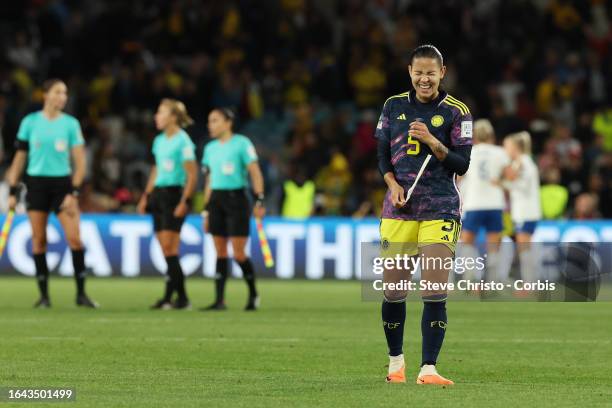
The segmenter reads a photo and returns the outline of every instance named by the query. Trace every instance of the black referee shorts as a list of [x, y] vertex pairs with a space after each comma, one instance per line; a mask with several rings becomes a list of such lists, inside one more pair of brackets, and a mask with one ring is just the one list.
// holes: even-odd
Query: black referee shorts
[[52, 211], [56, 213], [62, 212], [60, 207], [67, 194], [72, 194], [72, 184], [70, 176], [60, 177], [28, 176], [25, 181], [27, 189], [26, 198], [26, 207], [28, 211], [40, 211], [48, 213]]
[[151, 194], [148, 200], [147, 210], [153, 215], [154, 232], [158, 232], [163, 230], [178, 231], [179, 233], [186, 217], [175, 217], [173, 213], [181, 198], [183, 189], [181, 186], [172, 186], [168, 187], [156, 187]]
[[245, 237], [249, 235], [250, 225], [251, 204], [244, 189], [236, 190], [213, 190], [207, 208], [209, 212], [209, 231], [213, 236], [234, 237]]

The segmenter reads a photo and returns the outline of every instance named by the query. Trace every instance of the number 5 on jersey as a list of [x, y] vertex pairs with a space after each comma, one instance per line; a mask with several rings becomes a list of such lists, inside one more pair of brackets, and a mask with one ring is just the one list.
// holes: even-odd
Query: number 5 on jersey
[[417, 140], [411, 138], [413, 137], [409, 134], [408, 138], [407, 143], [409, 147], [407, 151], [408, 156], [409, 155], [418, 155], [420, 152], [420, 142]]

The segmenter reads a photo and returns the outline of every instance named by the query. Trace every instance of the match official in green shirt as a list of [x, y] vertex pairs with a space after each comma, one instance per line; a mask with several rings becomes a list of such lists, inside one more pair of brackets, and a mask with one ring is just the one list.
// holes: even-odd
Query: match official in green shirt
[[17, 151], [7, 175], [7, 180], [10, 186], [9, 208], [14, 209], [17, 203], [19, 180], [26, 164], [27, 210], [32, 229], [32, 250], [40, 296], [34, 307], [47, 308], [51, 306], [48, 291], [48, 280], [49, 272], [46, 260], [47, 241], [46, 228], [50, 211], [56, 212], [71, 251], [77, 290], [76, 302], [78, 306], [94, 308], [99, 306], [85, 294], [85, 281], [86, 271], [83, 245], [80, 236], [80, 213], [78, 203], [78, 195], [85, 175], [86, 161], [83, 137], [78, 119], [63, 112], [68, 96], [66, 83], [58, 79], [49, 79], [43, 84], [44, 100], [43, 110], [28, 114], [22, 121], [18, 131], [16, 145]]
[[[195, 159], [195, 147], [188, 134], [182, 129], [193, 123], [183, 102], [172, 99], [163, 99], [158, 108], [155, 118], [156, 128], [162, 132], [154, 140], [152, 150], [154, 161], [145, 191], [138, 205], [138, 211], [144, 214], [147, 210], [153, 215], [154, 229], [167, 263], [167, 275], [165, 293], [163, 297], [153, 305], [151, 309], [189, 309], [191, 306], [186, 293], [183, 273], [179, 260], [180, 231], [189, 209], [190, 201], [197, 182], [197, 165]], [[176, 301], [172, 301], [173, 292], [177, 293]]]
[[264, 198], [264, 184], [255, 149], [252, 143], [246, 136], [233, 133], [234, 113], [228, 109], [215, 109], [209, 114], [208, 125], [210, 136], [214, 139], [205, 146], [202, 162], [203, 167], [207, 174], [204, 195], [205, 208], [204, 217], [204, 230], [212, 234], [217, 255], [216, 270], [216, 298], [214, 303], [204, 310], [225, 310], [224, 290], [229, 271], [228, 239], [232, 245], [234, 258], [240, 266], [249, 289], [249, 297], [245, 310], [256, 310], [260, 301], [256, 289], [254, 267], [245, 252], [246, 243], [249, 235], [251, 206], [246, 190], [248, 186], [248, 176], [250, 176], [252, 189], [255, 197], [253, 216], [260, 218], [265, 215]]

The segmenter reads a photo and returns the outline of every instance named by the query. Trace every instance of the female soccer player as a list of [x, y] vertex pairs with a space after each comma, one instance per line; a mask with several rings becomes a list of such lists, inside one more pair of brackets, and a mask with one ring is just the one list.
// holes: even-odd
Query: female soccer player
[[[138, 205], [138, 211], [143, 214], [148, 210], [153, 214], [154, 230], [167, 263], [167, 276], [164, 296], [150, 308], [155, 309], [189, 309], [191, 306], [185, 289], [184, 276], [179, 260], [180, 231], [189, 209], [190, 201], [197, 182], [197, 165], [195, 159], [195, 146], [183, 128], [193, 123], [183, 103], [173, 99], [162, 99], [154, 119], [158, 130], [162, 131], [154, 140], [152, 150], [155, 161], [151, 171], [145, 191]], [[172, 303], [172, 296], [176, 290], [178, 298]]]
[[[472, 141], [472, 117], [466, 105], [439, 88], [446, 71], [441, 53], [433, 45], [421, 45], [412, 52], [408, 69], [414, 90], [388, 98], [383, 107], [375, 135], [378, 140], [379, 168], [389, 189], [384, 202], [380, 230], [384, 253], [394, 257], [388, 251], [398, 247], [402, 254], [419, 257], [421, 261], [421, 274], [423, 283], [447, 283], [450, 270], [449, 262], [454, 256], [455, 246], [460, 230], [460, 198], [456, 185], [456, 175], [462, 175], [468, 170]], [[421, 292], [424, 305], [421, 324], [422, 338], [422, 358], [420, 372], [417, 377], [417, 384], [434, 384], [449, 385], [454, 383], [438, 374], [436, 370], [437, 357], [441, 348], [447, 326], [446, 303], [447, 291], [430, 289]], [[382, 311], [383, 326], [389, 350], [390, 362], [386, 381], [394, 383], [405, 382], [405, 365], [402, 351], [407, 291], [385, 289]], [[388, 270], [383, 275], [383, 283], [393, 283], [410, 279], [412, 270]]]
[[16, 145], [17, 151], [7, 175], [7, 180], [10, 187], [9, 208], [14, 209], [17, 203], [18, 189], [17, 184], [26, 165], [27, 210], [32, 229], [32, 250], [40, 296], [34, 307], [47, 308], [51, 306], [48, 290], [48, 279], [49, 273], [46, 257], [47, 242], [46, 231], [49, 212], [55, 212], [62, 226], [68, 244], [71, 250], [77, 291], [76, 305], [92, 308], [99, 306], [86, 295], [85, 288], [86, 269], [84, 259], [84, 250], [80, 237], [78, 197], [85, 173], [86, 161], [83, 136], [77, 119], [63, 112], [67, 99], [67, 85], [59, 79], [50, 79], [43, 83], [44, 101], [43, 110], [28, 114], [22, 121], [18, 131]]
[[[463, 214], [461, 239], [464, 255], [474, 257], [478, 256], [478, 251], [474, 246], [477, 235], [481, 229], [485, 230], [488, 249], [486, 280], [490, 281], [498, 278], [497, 270], [500, 245], [502, 239], [503, 221], [503, 210], [505, 206], [504, 192], [501, 183], [504, 170], [510, 163], [510, 159], [504, 149], [500, 146], [495, 145], [495, 133], [490, 121], [486, 119], [480, 119], [474, 122], [474, 146], [471, 153], [471, 165], [469, 170], [462, 179], [461, 188], [463, 195]], [[478, 275], [478, 280], [485, 277]]]
[[251, 262], [245, 253], [245, 249], [250, 227], [250, 204], [245, 190], [248, 184], [247, 172], [250, 176], [252, 187], [256, 199], [253, 211], [254, 216], [260, 218], [265, 215], [263, 177], [257, 161], [257, 156], [254, 146], [248, 138], [242, 135], [233, 133], [232, 129], [234, 114], [228, 109], [214, 109], [208, 116], [208, 127], [211, 137], [215, 139], [206, 145], [202, 160], [203, 167], [207, 173], [204, 195], [205, 208], [204, 217], [204, 231], [212, 233], [217, 256], [215, 282], [216, 292], [215, 302], [204, 310], [225, 310], [224, 291], [229, 269], [227, 245], [229, 240], [232, 245], [234, 258], [241, 268], [249, 290], [249, 296], [245, 310], [257, 310], [259, 300], [255, 284], [255, 273]]
[[504, 185], [510, 192], [511, 215], [514, 226], [515, 236], [518, 249], [522, 276], [525, 281], [530, 282], [537, 280], [537, 270], [531, 251], [531, 237], [535, 230], [537, 222], [541, 219], [540, 180], [538, 168], [531, 158], [531, 137], [527, 131], [507, 135], [504, 141], [504, 147], [512, 162], [505, 172], [505, 180]]

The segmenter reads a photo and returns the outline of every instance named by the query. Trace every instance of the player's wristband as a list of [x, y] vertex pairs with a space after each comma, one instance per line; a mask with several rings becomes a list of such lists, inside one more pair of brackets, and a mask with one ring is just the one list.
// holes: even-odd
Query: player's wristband
[[71, 194], [75, 197], [79, 197], [81, 189], [81, 188], [82, 187], [73, 185], [72, 188]]
[[189, 198], [183, 199], [182, 197], [181, 201], [185, 203], [186, 205], [190, 206], [192, 201], [191, 198]]
[[15, 197], [19, 195], [20, 191], [20, 187], [17, 185], [13, 186], [10, 186], [9, 191], [9, 196], [13, 196]]
[[263, 193], [260, 193], [255, 195], [255, 204], [261, 206], [265, 205], [264, 204], [264, 200], [265, 198]]

